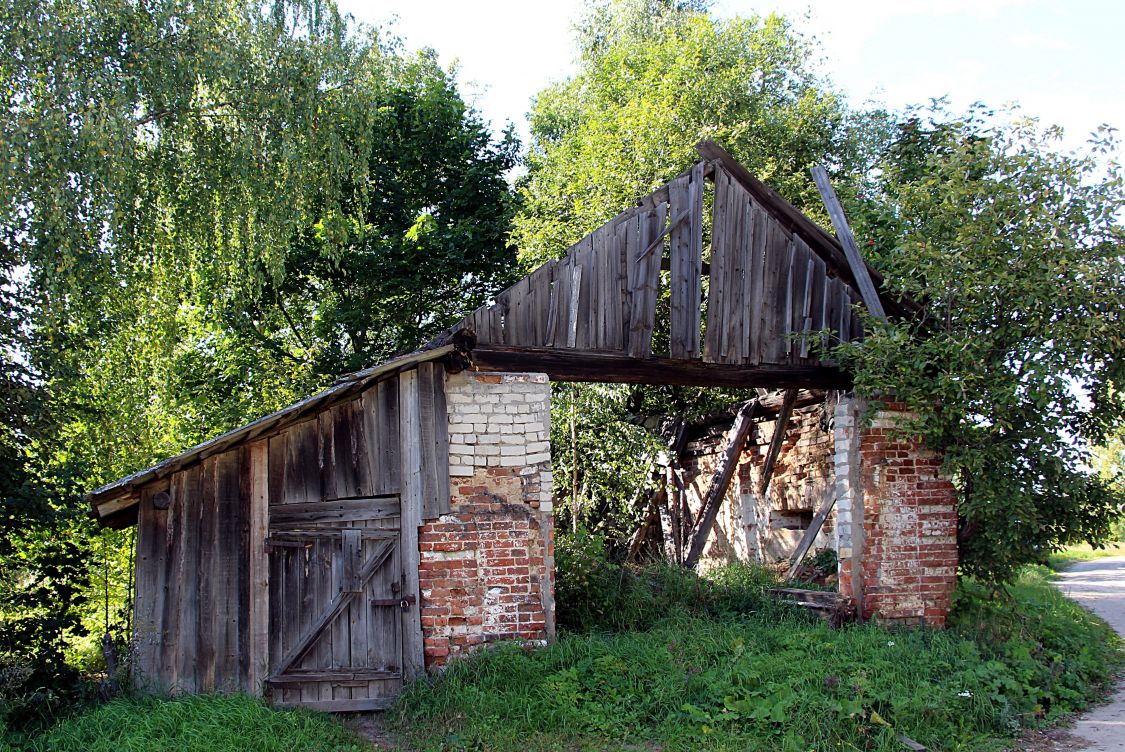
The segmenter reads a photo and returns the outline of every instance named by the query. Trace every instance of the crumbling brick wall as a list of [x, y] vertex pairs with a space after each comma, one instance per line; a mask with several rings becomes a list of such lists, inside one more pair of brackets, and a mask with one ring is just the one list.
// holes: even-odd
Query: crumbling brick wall
[[[858, 452], [858, 485], [863, 497], [863, 533], [862, 537], [863, 605], [864, 615], [886, 622], [943, 626], [950, 608], [958, 563], [957, 534], [957, 494], [951, 480], [941, 475], [941, 457], [923, 446], [920, 439], [903, 436], [895, 425], [908, 414], [902, 404], [885, 403], [866, 426], [860, 426], [856, 444]], [[852, 569], [841, 567], [841, 592], [853, 592]]]
[[[737, 560], [772, 561], [788, 557], [803, 534], [792, 525], [803, 527], [832, 492], [837, 503], [812, 548], [835, 547], [839, 556], [839, 592], [862, 603], [865, 616], [890, 623], [943, 625], [949, 610], [957, 572], [957, 494], [950, 480], [940, 474], [941, 457], [925, 448], [919, 440], [903, 436], [895, 427], [906, 414], [902, 404], [887, 403], [873, 416], [864, 416], [864, 402], [837, 394], [826, 404], [794, 410], [766, 499], [759, 497], [760, 478], [776, 421], [760, 422], [751, 433], [706, 548], [702, 566]], [[684, 462], [692, 486], [693, 512], [697, 513], [722, 448], [721, 434], [690, 445]], [[857, 588], [853, 574], [856, 556], [862, 559], [862, 588]]]
[[446, 388], [449, 422], [451, 495], [451, 512], [425, 524], [419, 531], [421, 615], [427, 667], [443, 665], [450, 658], [483, 643], [504, 639], [545, 640], [554, 636], [552, 483], [549, 448], [550, 388], [546, 375], [536, 374], [466, 372], [448, 377]]

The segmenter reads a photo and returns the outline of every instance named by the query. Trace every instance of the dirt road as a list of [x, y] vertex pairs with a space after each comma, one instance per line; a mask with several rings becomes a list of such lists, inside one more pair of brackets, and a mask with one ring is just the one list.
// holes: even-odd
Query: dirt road
[[[1067, 595], [1088, 608], [1106, 621], [1120, 634], [1125, 635], [1125, 556], [1075, 563], [1060, 575], [1057, 585]], [[1072, 752], [1125, 752], [1125, 685], [1119, 685], [1116, 695], [1109, 703], [1079, 717], [1068, 734]]]

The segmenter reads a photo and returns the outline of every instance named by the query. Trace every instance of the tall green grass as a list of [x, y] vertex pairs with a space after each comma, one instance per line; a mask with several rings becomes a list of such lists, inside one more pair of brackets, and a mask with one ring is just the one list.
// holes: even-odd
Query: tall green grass
[[1012, 589], [1010, 599], [972, 585], [960, 594], [956, 626], [946, 631], [853, 626], [837, 630], [801, 616], [760, 609], [744, 615], [691, 615], [672, 611], [646, 631], [568, 634], [546, 649], [499, 647], [453, 664], [444, 675], [413, 685], [394, 707], [391, 722], [406, 741], [421, 749], [486, 749], [498, 752], [652, 746], [670, 750], [902, 750], [895, 734], [903, 733], [937, 750], [989, 750], [1023, 726], [1040, 723], [1082, 706], [1098, 694], [1121, 659], [1119, 644], [1105, 625], [1060, 597], [1040, 576], [1031, 574]]
[[171, 700], [116, 700], [58, 724], [45, 733], [18, 746], [0, 747], [5, 752], [171, 752], [357, 752], [370, 750], [370, 746], [346, 729], [334, 717], [302, 710], [274, 710], [251, 698], [243, 696], [197, 696]]

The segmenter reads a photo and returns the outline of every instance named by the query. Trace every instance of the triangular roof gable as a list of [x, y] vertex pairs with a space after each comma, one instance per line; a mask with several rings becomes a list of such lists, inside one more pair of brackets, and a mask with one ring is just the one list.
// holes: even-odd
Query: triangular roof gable
[[[605, 366], [612, 366], [611, 355], [620, 356], [622, 366], [633, 360], [663, 359], [745, 367], [812, 368], [822, 366], [814, 343], [857, 340], [864, 335], [854, 306], [862, 300], [855, 277], [838, 242], [747, 171], [714, 142], [703, 142], [697, 147], [704, 159], [576, 243], [559, 260], [549, 261], [464, 319], [430, 344], [445, 344], [457, 331], [473, 330], [477, 343], [473, 359], [485, 363], [508, 363], [504, 356], [550, 356], [550, 364], [585, 353], [600, 355]], [[709, 264], [703, 261], [704, 177], [715, 180]], [[654, 347], [656, 308], [662, 283], [669, 285], [669, 333]], [[886, 311], [903, 316], [913, 307], [880, 293]], [[579, 372], [541, 367], [555, 377], [583, 380]], [[869, 267], [865, 270], [877, 287], [883, 279]]]

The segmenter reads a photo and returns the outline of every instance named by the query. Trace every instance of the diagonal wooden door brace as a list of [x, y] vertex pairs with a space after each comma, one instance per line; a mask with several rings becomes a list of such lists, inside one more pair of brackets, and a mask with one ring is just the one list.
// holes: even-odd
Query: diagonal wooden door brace
[[394, 548], [394, 540], [384, 540], [379, 543], [374, 554], [344, 587], [353, 589], [341, 589], [327, 605], [325, 609], [313, 622], [301, 637], [280, 660], [272, 678], [285, 674], [294, 664], [302, 658], [325, 628], [353, 601], [357, 599], [368, 582], [375, 573], [388, 559]]

